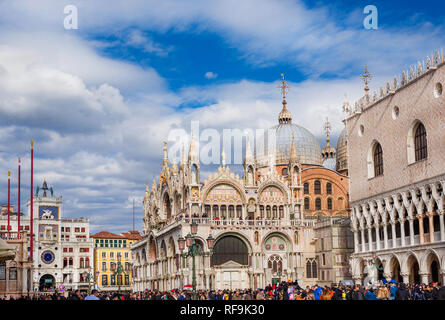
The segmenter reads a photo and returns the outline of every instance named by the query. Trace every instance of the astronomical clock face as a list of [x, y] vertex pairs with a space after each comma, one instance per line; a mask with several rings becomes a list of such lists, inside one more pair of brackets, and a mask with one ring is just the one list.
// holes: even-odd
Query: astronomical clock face
[[51, 264], [55, 259], [55, 256], [53, 252], [49, 250], [45, 250], [41, 255], [41, 258], [43, 262], [47, 264]]

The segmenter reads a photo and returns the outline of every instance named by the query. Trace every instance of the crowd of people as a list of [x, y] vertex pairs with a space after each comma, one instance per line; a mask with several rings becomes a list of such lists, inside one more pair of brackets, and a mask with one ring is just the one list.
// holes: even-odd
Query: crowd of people
[[[303, 288], [299, 286], [297, 282], [283, 282], [279, 284], [269, 285], [263, 289], [225, 290], [198, 290], [196, 293], [196, 300], [445, 300], [445, 287], [438, 283], [411, 285], [399, 284], [391, 282], [387, 283], [380, 281], [378, 286], [370, 287], [365, 287], [358, 284], [351, 286], [338, 284], [338, 286], [324, 287], [316, 285]], [[92, 290], [89, 294], [79, 290], [63, 292], [43, 293], [38, 293], [20, 297], [18, 300], [193, 300], [194, 296], [191, 290], [174, 289], [170, 291], [148, 290], [141, 292], [100, 292], [96, 290]], [[13, 298], [4, 296], [0, 300], [13, 300]]]

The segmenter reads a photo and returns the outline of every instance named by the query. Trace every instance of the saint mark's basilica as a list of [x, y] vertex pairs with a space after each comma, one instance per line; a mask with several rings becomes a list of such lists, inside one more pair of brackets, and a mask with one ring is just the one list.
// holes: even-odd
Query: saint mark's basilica
[[[331, 146], [329, 137], [330, 127], [326, 121], [326, 146], [322, 149], [312, 133], [292, 121], [292, 116], [287, 107], [286, 94], [287, 85], [283, 78], [281, 85], [283, 96], [282, 109], [278, 116], [278, 124], [272, 127], [276, 139], [273, 157], [262, 157], [253, 151], [247, 138], [244, 155], [243, 176], [239, 177], [226, 164], [224, 153], [219, 168], [206, 179], [201, 179], [198, 151], [192, 138], [186, 155], [183, 149], [179, 165], [170, 162], [167, 155], [167, 146], [164, 142], [164, 155], [159, 182], [153, 181], [151, 191], [147, 185], [143, 202], [144, 214], [144, 238], [132, 247], [134, 262], [134, 291], [149, 289], [168, 290], [185, 286], [192, 283], [192, 258], [183, 258], [177, 240], [186, 237], [191, 231], [191, 222], [197, 223], [197, 242], [204, 254], [196, 257], [197, 289], [256, 288], [288, 279], [297, 280], [300, 285], [327, 284], [350, 278], [348, 260], [353, 248], [352, 234], [349, 229], [349, 198], [345, 129], [340, 135], [336, 149]], [[211, 255], [206, 239], [210, 236], [215, 239]], [[271, 151], [266, 149], [263, 154], [270, 155]]]

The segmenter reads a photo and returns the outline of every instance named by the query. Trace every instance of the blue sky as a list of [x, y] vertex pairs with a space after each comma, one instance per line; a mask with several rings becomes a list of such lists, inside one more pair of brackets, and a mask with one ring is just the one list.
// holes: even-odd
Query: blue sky
[[[188, 128], [191, 120], [199, 120], [202, 128], [267, 128], [275, 124], [281, 105], [277, 87], [282, 71], [291, 85], [287, 105], [294, 116], [294, 122], [309, 129], [323, 145], [323, 121], [328, 115], [333, 129], [333, 144], [343, 127], [341, 109], [343, 101], [355, 102], [364, 92], [359, 76], [366, 64], [374, 77], [369, 87], [374, 90], [444, 45], [445, 4], [441, 1], [339, 1], [331, 2], [290, 0], [156, 1], [54, 0], [0, 0], [0, 152], [0, 173], [4, 172], [4, 188], [0, 188], [0, 199], [6, 200], [7, 170], [15, 173], [17, 157], [23, 157], [23, 194], [28, 195], [29, 140], [36, 140], [36, 184], [40, 184], [44, 176], [64, 200], [65, 217], [91, 217], [92, 232], [107, 230], [114, 232], [126, 231], [132, 227], [132, 199], [136, 199], [137, 229], [142, 227], [141, 203], [146, 181], [159, 173], [163, 142], [174, 127]], [[77, 5], [79, 17], [79, 30], [65, 30], [63, 8], [69, 4]], [[365, 30], [363, 8], [369, 4], [376, 5], [379, 16], [379, 30]], [[203, 167], [206, 176], [212, 168]]]

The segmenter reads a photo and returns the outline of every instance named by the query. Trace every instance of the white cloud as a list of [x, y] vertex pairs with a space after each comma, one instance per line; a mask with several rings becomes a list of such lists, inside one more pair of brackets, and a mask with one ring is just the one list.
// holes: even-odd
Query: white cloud
[[[372, 32], [348, 28], [361, 17], [356, 11], [346, 18], [346, 27], [326, 18], [336, 16], [325, 8], [309, 10], [298, 1], [168, 1], [134, 1], [110, 5], [104, 1], [77, 1], [79, 9], [79, 31], [63, 31], [63, 6], [71, 1], [1, 1], [0, 6], [0, 157], [0, 172], [16, 168], [17, 156], [23, 156], [23, 188], [27, 187], [29, 164], [29, 140], [36, 140], [35, 185], [40, 184], [44, 176], [64, 198], [65, 216], [91, 216], [92, 232], [107, 228], [111, 231], [120, 231], [131, 226], [129, 199], [137, 198], [137, 226], [141, 228], [141, 202], [146, 180], [159, 173], [163, 142], [173, 126], [189, 129], [190, 120], [199, 120], [202, 128], [267, 128], [276, 124], [281, 105], [276, 83], [241, 80], [217, 85], [187, 86], [177, 92], [169, 91], [167, 82], [155, 69], [105, 57], [97, 53], [98, 49], [121, 44], [96, 40], [83, 40], [90, 34], [109, 35], [132, 27], [132, 33], [118, 39], [159, 56], [168, 55], [170, 48], [157, 43], [147, 36], [150, 32], [212, 32], [222, 36], [229, 45], [238, 49], [250, 63], [264, 65], [278, 61], [290, 63], [311, 76], [310, 80], [290, 84], [292, 88], [288, 97], [288, 107], [293, 116], [293, 122], [308, 128], [322, 143], [323, 137], [322, 125], [327, 115], [331, 121], [334, 138], [342, 129], [340, 109], [346, 92], [351, 103], [362, 94], [362, 84], [356, 73], [357, 66], [366, 63], [376, 76], [370, 85], [385, 83], [407, 63], [413, 63], [443, 39], [438, 28], [417, 22], [413, 28]], [[316, 77], [323, 72], [340, 76], [344, 79], [321, 80]], [[178, 107], [188, 104], [203, 105], [197, 109]], [[0, 188], [0, 196], [5, 200], [5, 190]], [[203, 166], [203, 174], [211, 171]]]
[[204, 76], [205, 78], [210, 79], [215, 79], [219, 76], [215, 73], [210, 71], [208, 72], [206, 72]]

